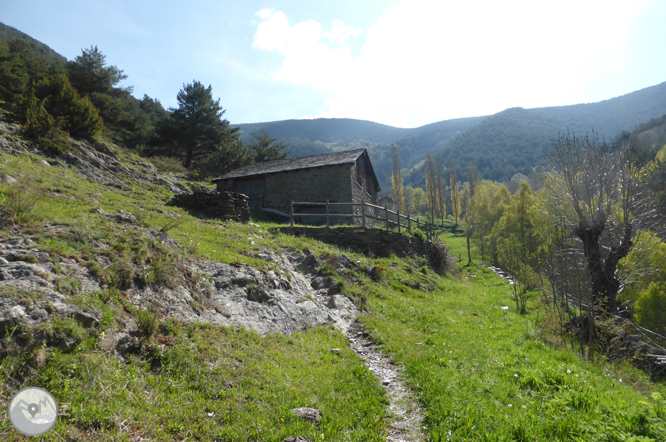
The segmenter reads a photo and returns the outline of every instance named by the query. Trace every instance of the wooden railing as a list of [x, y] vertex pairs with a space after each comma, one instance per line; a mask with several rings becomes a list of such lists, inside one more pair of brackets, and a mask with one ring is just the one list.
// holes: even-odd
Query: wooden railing
[[[398, 233], [402, 233], [401, 228], [405, 227], [408, 231], [412, 231], [412, 224], [415, 223], [417, 230], [425, 230], [426, 239], [430, 241], [434, 236], [432, 228], [426, 223], [410, 217], [409, 215], [401, 215], [399, 211], [393, 211], [387, 208], [364, 202], [357, 203], [335, 202], [295, 202], [291, 200], [291, 226], [294, 226], [296, 217], [313, 217], [326, 219], [326, 227], [330, 227], [331, 223], [331, 217], [354, 218], [362, 218], [362, 228], [368, 228], [367, 218], [383, 222], [387, 231], [393, 228], [397, 228]], [[345, 206], [351, 207], [353, 213], [353, 207], [360, 206], [361, 208], [360, 214], [348, 213], [330, 213], [330, 207]], [[326, 213], [294, 213], [294, 207], [326, 207]], [[366, 213], [366, 208], [382, 210], [384, 217], [378, 217], [371, 213]], [[396, 220], [389, 219], [389, 214], [395, 215]]]

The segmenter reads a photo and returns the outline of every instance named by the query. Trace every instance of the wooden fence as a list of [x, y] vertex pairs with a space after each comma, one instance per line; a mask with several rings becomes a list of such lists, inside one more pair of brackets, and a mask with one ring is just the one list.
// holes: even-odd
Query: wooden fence
[[[399, 211], [393, 211], [387, 208], [363, 202], [359, 203], [333, 202], [295, 202], [291, 200], [291, 225], [293, 228], [296, 217], [308, 217], [325, 218], [327, 229], [331, 224], [331, 217], [354, 218], [362, 218], [362, 228], [368, 228], [368, 224], [367, 219], [373, 219], [384, 223], [386, 230], [393, 228], [397, 228], [398, 233], [402, 233], [400, 229], [405, 228], [411, 232], [414, 223], [417, 230], [425, 230], [426, 239], [431, 241], [434, 236], [432, 228], [426, 223], [413, 218], [407, 215], [401, 215]], [[361, 206], [361, 214], [347, 213], [330, 213], [330, 208], [336, 206], [346, 206], [351, 207], [353, 213], [353, 207]], [[294, 213], [294, 207], [325, 207], [326, 211], [325, 214], [317, 213]], [[373, 209], [377, 209], [383, 211], [384, 217], [378, 217], [371, 213], [366, 213], [366, 208]], [[395, 215], [396, 221], [389, 219], [389, 214]]]

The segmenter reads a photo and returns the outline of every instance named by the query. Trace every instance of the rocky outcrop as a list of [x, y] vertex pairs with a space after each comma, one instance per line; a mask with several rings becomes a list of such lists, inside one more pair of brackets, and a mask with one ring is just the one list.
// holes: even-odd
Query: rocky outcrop
[[250, 212], [248, 202], [249, 198], [246, 195], [234, 192], [219, 192], [213, 193], [203, 190], [194, 190], [193, 194], [183, 194], [175, 195], [170, 202], [171, 205], [197, 211], [211, 217], [247, 223], [250, 219]]
[[[255, 257], [271, 265], [262, 269], [202, 260], [184, 263], [188, 278], [196, 280], [195, 286], [158, 287], [134, 287], [118, 292], [134, 309], [153, 311], [162, 322], [170, 318], [188, 322], [207, 322], [251, 329], [261, 334], [272, 333], [288, 334], [308, 327], [331, 324], [343, 330], [347, 329], [358, 312], [355, 307], [345, 296], [340, 295], [326, 278], [318, 273], [322, 260], [313, 254], [287, 250], [277, 253], [269, 248], [256, 253]], [[103, 313], [90, 306], [85, 308], [76, 300], [85, 294], [98, 292], [103, 289], [82, 263], [59, 256], [53, 256], [39, 249], [34, 241], [26, 236], [6, 239], [0, 246], [0, 338], [25, 350], [29, 350], [46, 343], [68, 351], [78, 343], [72, 336], [52, 334], [48, 325], [55, 319], [73, 319], [85, 328], [100, 328]], [[129, 314], [117, 315], [112, 326], [107, 324], [100, 342], [101, 348], [122, 353], [139, 348], [139, 325], [135, 317]], [[354, 265], [348, 258], [342, 255], [328, 259], [341, 267]]]
[[44, 156], [43, 165], [67, 168], [74, 168], [82, 175], [99, 184], [119, 189], [125, 189], [129, 183], [119, 177], [124, 177], [128, 180], [165, 186], [172, 192], [176, 194], [190, 193], [190, 188], [178, 182], [180, 180], [174, 174], [159, 172], [151, 163], [141, 160], [125, 160], [128, 166], [122, 164], [117, 154], [107, 144], [75, 140], [69, 137], [68, 142], [71, 146], [71, 150], [58, 156], [50, 156], [35, 146], [28, 144], [11, 136], [20, 131], [19, 125], [11, 124], [0, 121], [0, 134], [6, 137], [0, 136], [0, 149], [13, 154], [32, 153]]

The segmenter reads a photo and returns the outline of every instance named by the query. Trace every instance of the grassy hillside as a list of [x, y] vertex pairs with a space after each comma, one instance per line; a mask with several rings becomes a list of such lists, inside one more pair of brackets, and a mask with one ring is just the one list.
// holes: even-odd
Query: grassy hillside
[[[2, 227], [2, 238], [27, 237], [55, 263], [64, 258], [88, 265], [95, 254], [104, 253], [112, 263], [152, 265], [168, 284], [188, 284], [181, 265], [189, 259], [206, 259], [268, 269], [268, 264], [255, 256], [262, 248], [310, 250], [317, 254], [345, 254], [365, 265], [385, 269], [373, 278], [359, 269], [337, 275], [340, 288], [366, 312], [360, 318], [383, 351], [402, 367], [423, 409], [426, 441], [586, 440], [665, 440], [664, 385], [629, 366], [585, 361], [562, 346], [558, 336], [551, 333], [554, 320], [541, 305], [537, 294], [532, 294], [527, 316], [516, 313], [508, 283], [479, 264], [459, 268], [456, 275], [438, 276], [421, 259], [373, 259], [305, 238], [294, 238], [277, 232], [277, 225], [258, 219], [249, 225], [199, 218], [183, 210], [165, 205], [171, 196], [164, 187], [120, 177], [122, 188], [106, 187], [84, 179], [72, 168], [45, 165], [41, 156], [33, 154], [10, 155], [0, 151], [0, 174], [21, 178], [20, 184], [0, 183], [0, 204], [5, 209], [16, 201], [35, 201], [35, 207], [25, 211], [23, 225]], [[320, 441], [382, 441], [389, 422], [385, 395], [380, 383], [352, 351], [342, 333], [329, 327], [311, 329], [286, 337], [279, 335], [260, 336], [255, 333], [211, 324], [186, 324], [132, 308], [112, 279], [97, 293], [86, 293], [72, 284], [65, 273], [53, 283], [67, 300], [99, 312], [104, 319], [96, 327], [86, 328], [65, 315], [54, 317], [49, 330], [32, 330], [34, 337], [41, 332], [69, 334], [78, 341], [72, 352], [41, 344], [28, 352], [12, 353], [11, 336], [4, 336], [0, 366], [0, 396], [4, 402], [23, 385], [46, 387], [68, 410], [45, 440], [248, 440], [281, 441], [289, 434]], [[182, 247], [162, 250], [150, 241], [96, 215], [97, 208], [113, 214], [122, 209], [134, 213], [144, 228], [167, 231]], [[104, 347], [104, 336], [129, 318], [138, 322], [142, 331], [139, 351], [120, 359]], [[292, 417], [288, 410], [300, 406], [314, 406], [325, 413], [318, 428]], [[465, 238], [441, 232], [455, 257], [462, 253]], [[1, 297], [20, 297], [26, 307], [41, 293], [3, 291]], [[6, 421], [0, 421], [1, 440], [23, 440]], [[129, 154], [122, 154], [127, 166], [142, 171], [142, 161]]]

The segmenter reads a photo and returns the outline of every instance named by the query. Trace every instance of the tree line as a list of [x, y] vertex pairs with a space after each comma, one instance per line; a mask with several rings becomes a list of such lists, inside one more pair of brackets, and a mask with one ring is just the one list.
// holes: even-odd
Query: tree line
[[241, 141], [237, 128], [232, 128], [218, 99], [213, 98], [212, 86], [206, 86], [196, 80], [186, 84], [177, 94], [178, 107], [165, 109], [159, 100], [144, 95], [140, 100], [131, 95], [134, 88], [120, 85], [127, 77], [123, 70], [106, 62], [106, 56], [95, 46], [83, 49], [81, 55], [63, 64], [36, 51], [21, 38], [0, 42], [0, 99], [5, 118], [23, 126], [25, 135], [32, 138], [46, 150], [58, 154], [72, 147], [68, 137], [93, 141], [108, 140], [134, 150], [143, 155], [175, 158], [187, 169], [206, 177], [221, 175], [233, 169], [257, 162], [286, 158], [289, 154], [289, 146], [272, 138], [263, 130], [252, 134], [252, 141], [246, 144]]

